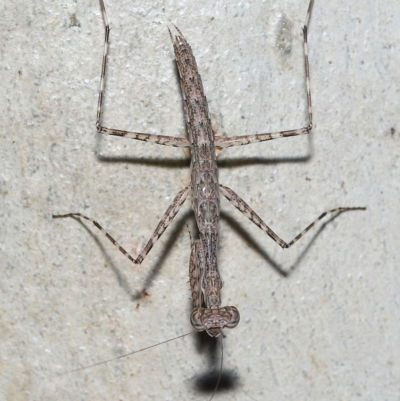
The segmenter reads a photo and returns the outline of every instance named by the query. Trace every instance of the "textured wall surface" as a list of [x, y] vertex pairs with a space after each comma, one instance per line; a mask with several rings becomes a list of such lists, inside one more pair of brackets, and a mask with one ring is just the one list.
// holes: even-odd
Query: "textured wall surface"
[[[188, 158], [184, 151], [125, 139], [101, 137], [94, 130], [104, 33], [99, 4], [96, 0], [37, 1], [33, 2], [1, 2], [0, 181], [0, 400], [208, 400], [219, 357], [219, 349], [203, 337], [189, 336], [121, 360], [76, 372], [70, 371], [189, 332], [190, 296], [187, 271], [191, 244], [185, 222], [196, 236], [189, 200], [141, 266], [134, 266], [92, 226], [71, 219], [52, 220], [52, 213], [80, 212], [99, 220], [132, 254], [143, 246], [176, 193], [189, 182]], [[397, 400], [400, 375], [399, 273], [400, 79], [400, 6], [397, 0], [359, 2], [316, 0], [309, 32], [310, 62], [315, 129], [310, 137], [291, 138], [224, 150], [220, 156], [220, 181], [240, 194], [277, 233], [288, 241], [323, 211], [339, 206], [368, 206], [368, 211], [344, 214], [310, 233], [291, 249], [284, 251], [223, 199], [219, 260], [224, 281], [223, 304], [238, 306], [242, 320], [236, 329], [225, 333], [222, 384], [214, 400]], [[261, 1], [179, 0], [107, 0], [112, 31], [103, 123], [112, 128], [180, 136], [185, 135], [181, 98], [167, 26], [176, 23], [190, 43], [197, 60], [217, 134], [230, 136], [298, 128], [307, 123], [301, 29], [309, 0]]]

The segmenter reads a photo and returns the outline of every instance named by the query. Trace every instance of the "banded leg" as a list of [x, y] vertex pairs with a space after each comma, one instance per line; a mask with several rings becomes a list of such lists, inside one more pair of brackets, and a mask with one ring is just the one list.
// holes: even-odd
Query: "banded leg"
[[[238, 309], [234, 306], [230, 306], [220, 307], [220, 294], [222, 282], [218, 285], [213, 285], [210, 289], [207, 283], [207, 273], [205, 270], [205, 258], [201, 240], [196, 240], [192, 245], [190, 258], [189, 275], [193, 304], [193, 308], [190, 319], [192, 326], [195, 330], [200, 332], [205, 330], [211, 337], [218, 337], [224, 328], [232, 328], [236, 327], [240, 319], [240, 315]], [[216, 302], [212, 304], [208, 304], [210, 298], [214, 299]], [[215, 282], [216, 278], [213, 274], [211, 281]], [[202, 306], [206, 303], [206, 307]]]
[[198, 308], [202, 307], [202, 298], [201, 283], [202, 277], [204, 272], [201, 271], [201, 266], [204, 265], [204, 256], [201, 247], [201, 242], [199, 239], [192, 243], [189, 267], [189, 278], [192, 296], [193, 308]]
[[178, 212], [190, 192], [190, 187], [188, 186], [178, 193], [162, 217], [151, 237], [136, 259], [128, 253], [100, 224], [96, 221], [80, 213], [70, 213], [62, 215], [53, 215], [52, 218], [63, 218], [67, 217], [78, 218], [82, 218], [92, 223], [97, 228], [119, 249], [122, 254], [135, 264], [141, 264], [154, 245], [167, 228]]
[[239, 146], [271, 140], [279, 138], [296, 136], [308, 134], [312, 128], [312, 106], [310, 84], [309, 62], [308, 57], [308, 43], [307, 39], [308, 27], [314, 0], [310, 0], [309, 6], [307, 11], [305, 24], [303, 28], [303, 36], [304, 40], [303, 44], [304, 52], [304, 60], [306, 80], [307, 101], [308, 107], [308, 116], [309, 122], [307, 126], [299, 129], [275, 132], [271, 133], [265, 133], [232, 137], [215, 137], [215, 147], [225, 148], [235, 146]]
[[104, 1], [100, 0], [100, 4], [105, 28], [105, 38], [103, 56], [101, 74], [96, 123], [97, 131], [102, 134], [130, 138], [143, 141], [167, 146], [180, 147], [190, 147], [189, 141], [185, 138], [182, 138], [170, 136], [133, 132], [109, 128], [101, 126], [101, 119], [104, 91], [105, 76], [109, 43], [109, 37], [110, 29], [108, 19], [105, 8]]
[[248, 204], [233, 191], [229, 188], [220, 184], [220, 191], [233, 205], [256, 225], [265, 232], [279, 245], [283, 248], [289, 248], [308, 232], [312, 227], [326, 216], [326, 215], [335, 213], [339, 214], [344, 212], [356, 210], [366, 210], [366, 207], [341, 207], [330, 210], [323, 213], [315, 220], [289, 242], [288, 243], [283, 240], [271, 229], [265, 223], [254, 211]]

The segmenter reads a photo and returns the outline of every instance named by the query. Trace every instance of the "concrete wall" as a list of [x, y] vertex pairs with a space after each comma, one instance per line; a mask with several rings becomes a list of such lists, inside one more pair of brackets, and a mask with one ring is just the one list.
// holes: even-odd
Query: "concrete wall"
[[[103, 42], [102, 18], [97, 0], [38, 1], [1, 3], [1, 89], [0, 250], [1, 254], [0, 331], [0, 400], [208, 400], [207, 381], [220, 355], [206, 339], [190, 336], [106, 365], [66, 374], [72, 369], [108, 359], [189, 332], [190, 294], [187, 276], [191, 242], [184, 222], [195, 232], [189, 200], [142, 266], [133, 266], [92, 225], [50, 218], [53, 213], [80, 212], [97, 219], [133, 254], [145, 243], [176, 193], [189, 182], [188, 158], [184, 151], [118, 138], [102, 138], [94, 130]], [[400, 149], [399, 100], [400, 8], [397, 0], [356, 2], [316, 0], [309, 32], [310, 62], [315, 129], [310, 137], [291, 138], [226, 150], [220, 156], [220, 181], [240, 194], [277, 233], [288, 241], [323, 211], [339, 206], [368, 206], [368, 211], [343, 214], [320, 230], [316, 229], [290, 250], [284, 251], [223, 199], [219, 258], [224, 282], [223, 303], [238, 306], [242, 320], [236, 329], [226, 332], [224, 343], [223, 383], [214, 400], [393, 400], [398, 398], [400, 348], [399, 305], [399, 197]], [[298, 128], [307, 123], [301, 31], [309, 1], [191, 1], [107, 0], [107, 7], [112, 30], [103, 124], [113, 128], [180, 136], [185, 136], [181, 99], [167, 26], [174, 22], [186, 36], [195, 53], [217, 134], [230, 136]]]

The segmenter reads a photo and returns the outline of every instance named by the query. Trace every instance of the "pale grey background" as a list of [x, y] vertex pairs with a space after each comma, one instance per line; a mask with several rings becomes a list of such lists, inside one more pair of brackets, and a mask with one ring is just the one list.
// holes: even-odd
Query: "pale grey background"
[[[195, 390], [199, 377], [210, 372], [212, 364], [206, 349], [199, 351], [193, 336], [96, 368], [59, 376], [62, 372], [110, 358], [190, 331], [188, 269], [190, 241], [184, 222], [193, 227], [189, 201], [140, 268], [131, 265], [93, 226], [85, 227], [72, 219], [52, 221], [51, 214], [78, 211], [98, 219], [132, 253], [145, 243], [175, 194], [188, 182], [189, 172], [184, 151], [116, 138], [99, 138], [94, 127], [103, 43], [103, 25], [97, 0], [38, 1], [1, 3], [1, 205], [0, 400], [208, 400], [210, 393]], [[326, 226], [313, 242], [316, 231], [285, 252], [223, 199], [224, 218], [221, 222], [220, 261], [224, 282], [223, 301], [238, 306], [243, 320], [225, 339], [224, 371], [235, 387], [215, 395], [215, 400], [398, 400], [400, 376], [399, 272], [400, 72], [399, 1], [316, 1], [309, 34], [311, 79], [315, 120], [312, 138], [291, 138], [223, 151], [220, 157], [220, 181], [236, 190], [283, 238], [289, 240], [323, 211], [338, 206], [368, 206], [368, 211], [344, 214]], [[196, 55], [213, 119], [220, 135], [232, 135], [298, 128], [306, 122], [301, 33], [308, 1], [186, 1], [108, 0], [107, 5], [112, 29], [104, 124], [116, 128], [183, 136], [185, 131], [180, 97], [167, 25], [175, 22], [186, 36]], [[143, 299], [134, 299], [144, 286], [149, 294]], [[291, 272], [286, 278], [278, 270]]]

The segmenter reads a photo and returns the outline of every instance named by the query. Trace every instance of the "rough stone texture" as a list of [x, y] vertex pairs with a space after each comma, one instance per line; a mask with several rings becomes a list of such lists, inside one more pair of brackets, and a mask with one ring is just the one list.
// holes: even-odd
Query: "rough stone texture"
[[[115, 138], [99, 138], [94, 129], [103, 41], [103, 28], [98, 1], [40, 1], [1, 3], [1, 40], [0, 253], [1, 266], [0, 319], [0, 400], [206, 400], [211, 396], [200, 383], [213, 370], [212, 351], [191, 336], [106, 365], [66, 374], [62, 373], [159, 342], [189, 331], [190, 292], [187, 281], [190, 241], [184, 222], [188, 221], [194, 231], [189, 201], [140, 268], [131, 265], [94, 227], [71, 220], [52, 220], [52, 213], [81, 212], [96, 218], [132, 253], [144, 244], [175, 194], [189, 181], [187, 155], [181, 150]], [[225, 150], [220, 156], [220, 182], [237, 191], [282, 238], [289, 240], [323, 211], [338, 206], [368, 206], [367, 212], [345, 213], [285, 252], [223, 200], [224, 218], [221, 223], [220, 262], [224, 283], [223, 302], [237, 306], [243, 318], [237, 328], [226, 333], [223, 375], [226, 391], [217, 393], [214, 400], [397, 400], [400, 375], [399, 279], [400, 151], [399, 98], [400, 76], [399, 2], [395, 0], [384, 2], [316, 1], [309, 34], [311, 79], [315, 121], [314, 135]], [[196, 56], [218, 134], [233, 135], [297, 128], [306, 123], [301, 34], [308, 0], [296, 1], [175, 1], [124, 0], [107, 3], [111, 27], [111, 46], [103, 123], [114, 128], [184, 136], [182, 107], [167, 24], [175, 23], [186, 36]], [[146, 297], [136, 297], [146, 287]]]

